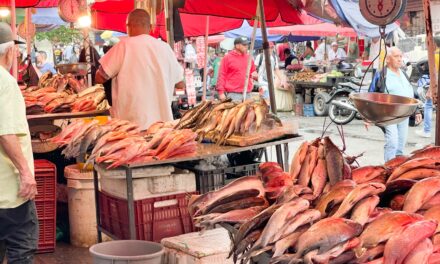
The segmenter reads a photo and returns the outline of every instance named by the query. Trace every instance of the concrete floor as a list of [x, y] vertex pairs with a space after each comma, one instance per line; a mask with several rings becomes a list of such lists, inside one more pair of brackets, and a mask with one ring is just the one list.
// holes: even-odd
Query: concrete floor
[[[363, 122], [359, 120], [355, 120], [348, 124], [343, 126], [343, 130], [345, 137], [345, 151], [347, 155], [355, 155], [364, 154], [358, 160], [361, 166], [383, 164], [383, 150], [384, 140], [382, 131], [376, 127], [370, 127], [367, 132], [364, 126]], [[36, 255], [36, 264], [80, 264], [93, 263], [87, 248], [77, 248], [64, 243], [58, 244], [55, 253], [43, 254]], [[294, 117], [289, 113], [282, 113], [281, 116], [284, 120], [291, 120], [296, 119], [299, 123], [299, 134], [304, 136], [305, 140], [312, 140], [322, 135], [324, 123], [329, 124], [330, 119], [322, 117]], [[406, 149], [406, 155], [412, 151], [434, 142], [434, 132], [431, 138], [421, 138], [415, 135], [415, 130], [422, 129], [421, 125], [417, 127], [410, 127]], [[336, 126], [332, 123], [324, 134], [329, 136], [338, 146], [343, 147], [342, 139]], [[296, 142], [289, 145], [290, 157], [291, 159], [301, 142]], [[275, 149], [274, 146], [268, 153], [270, 160], [276, 160]]]

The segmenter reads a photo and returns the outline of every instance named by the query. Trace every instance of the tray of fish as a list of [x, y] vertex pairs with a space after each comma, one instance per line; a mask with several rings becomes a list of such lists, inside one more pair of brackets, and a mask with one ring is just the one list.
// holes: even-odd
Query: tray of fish
[[224, 145], [228, 144], [228, 139], [235, 137], [241, 137], [245, 138], [251, 135], [255, 135], [264, 141], [267, 141], [274, 138], [265, 139], [264, 137], [272, 130], [282, 127], [283, 125], [281, 121], [277, 116], [270, 113], [269, 108], [265, 100], [262, 99], [258, 102], [250, 99], [242, 103], [235, 103], [230, 100], [220, 101], [204, 101], [196, 107], [186, 112], [175, 127], [176, 129], [180, 129], [184, 128], [191, 129], [197, 133], [199, 141], [205, 140], [212, 141], [219, 145]]
[[429, 146], [413, 153], [409, 156], [400, 156], [380, 166], [363, 166], [355, 165], [356, 157], [347, 156], [332, 141], [328, 136], [302, 144], [294, 155], [289, 172], [284, 172], [276, 162], [267, 162], [260, 165], [257, 175], [239, 178], [218, 190], [190, 198], [189, 210], [197, 226], [205, 230], [219, 225], [227, 229], [232, 243], [229, 254], [236, 263], [251, 263], [262, 257], [269, 257], [268, 263], [440, 263], [440, 178], [439, 174], [440, 154], [440, 147]]

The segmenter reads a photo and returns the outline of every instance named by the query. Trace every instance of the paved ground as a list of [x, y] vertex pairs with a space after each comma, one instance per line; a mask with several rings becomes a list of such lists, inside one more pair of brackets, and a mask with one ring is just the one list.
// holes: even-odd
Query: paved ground
[[[370, 165], [383, 164], [383, 150], [384, 140], [382, 131], [376, 127], [372, 127], [367, 131], [364, 127], [363, 122], [359, 120], [355, 120], [348, 124], [343, 126], [346, 151], [347, 155], [356, 155], [364, 153], [357, 161], [362, 165]], [[59, 244], [55, 253], [38, 255], [35, 264], [80, 264], [93, 263], [87, 248], [77, 248], [64, 244]], [[280, 114], [284, 120], [295, 120], [299, 122], [299, 133], [307, 140], [312, 140], [323, 135], [323, 126], [325, 122], [329, 125], [330, 119], [321, 117], [294, 117], [289, 113]], [[417, 137], [414, 130], [421, 129], [421, 126], [417, 127], [410, 127], [406, 151], [407, 153], [434, 142], [433, 134], [431, 139]], [[332, 123], [326, 131], [325, 135], [329, 135], [338, 146], [342, 147], [342, 141], [336, 126]], [[297, 142], [289, 146], [291, 158], [301, 142]], [[269, 156], [270, 160], [276, 160], [275, 150], [269, 151]]]

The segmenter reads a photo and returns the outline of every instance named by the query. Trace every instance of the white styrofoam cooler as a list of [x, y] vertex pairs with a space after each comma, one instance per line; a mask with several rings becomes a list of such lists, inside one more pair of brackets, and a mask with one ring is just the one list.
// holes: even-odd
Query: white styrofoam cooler
[[[143, 178], [148, 177], [165, 176], [170, 174], [174, 172], [175, 170], [174, 166], [150, 166], [145, 168], [136, 168], [132, 169], [132, 178]], [[126, 179], [126, 169], [113, 169], [109, 170], [105, 169], [102, 165], [95, 166], [95, 167], [99, 175], [103, 178], [122, 179]]]
[[[196, 192], [196, 182], [194, 173], [187, 170], [173, 169], [174, 173], [163, 175], [147, 175], [142, 178], [133, 178], [133, 188], [134, 200], [139, 200], [165, 195], [171, 195], [184, 192]], [[105, 177], [101, 175], [100, 183], [101, 185], [101, 190], [113, 196], [124, 199], [127, 199], [127, 184], [124, 176], [123, 179], [111, 177]]]
[[209, 230], [203, 233], [198, 232], [186, 234], [174, 237], [162, 239], [161, 243], [165, 248], [165, 259], [164, 264], [233, 264], [232, 258], [228, 259], [231, 243], [227, 230], [218, 227], [217, 229]]

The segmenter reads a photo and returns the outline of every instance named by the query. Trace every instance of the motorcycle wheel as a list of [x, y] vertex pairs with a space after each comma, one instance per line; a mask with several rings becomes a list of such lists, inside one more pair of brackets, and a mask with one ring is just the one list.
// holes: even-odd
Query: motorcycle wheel
[[329, 110], [329, 106], [326, 102], [330, 99], [330, 95], [328, 93], [324, 92], [320, 92], [316, 94], [315, 94], [313, 102], [314, 110], [315, 114], [318, 116], [323, 116], [327, 115]]
[[[331, 120], [335, 123], [339, 125], [344, 125], [350, 123], [356, 116], [357, 111], [353, 111], [342, 108], [330, 103], [329, 112], [329, 116]], [[333, 100], [336, 100], [341, 101], [346, 103], [348, 102], [348, 98], [344, 97], [338, 97]]]

